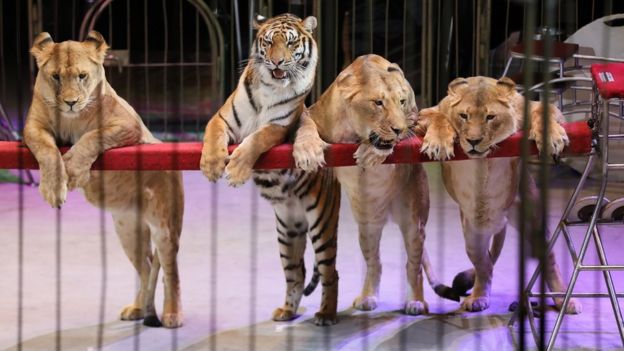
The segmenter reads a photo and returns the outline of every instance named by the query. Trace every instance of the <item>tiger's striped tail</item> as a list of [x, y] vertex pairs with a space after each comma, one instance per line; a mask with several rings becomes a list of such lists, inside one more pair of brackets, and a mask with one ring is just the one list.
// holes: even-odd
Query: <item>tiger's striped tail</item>
[[314, 271], [311, 279], [307, 286], [305, 288], [303, 292], [304, 296], [308, 296], [313, 293], [313, 292], [316, 288], [318, 284], [320, 279], [320, 275], [317, 264], [315, 262], [314, 267]]
[[429, 284], [437, 295], [443, 298], [459, 302], [460, 301], [460, 297], [458, 293], [450, 287], [443, 284], [439, 281], [437, 277], [433, 271], [426, 249], [423, 247], [422, 265], [426, 275]]

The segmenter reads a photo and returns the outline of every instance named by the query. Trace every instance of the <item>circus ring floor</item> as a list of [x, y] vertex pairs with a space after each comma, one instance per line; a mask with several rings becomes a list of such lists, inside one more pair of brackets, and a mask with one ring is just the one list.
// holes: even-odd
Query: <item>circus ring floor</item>
[[[479, 313], [461, 312], [458, 303], [437, 298], [429, 287], [424, 287], [431, 314], [423, 316], [405, 316], [401, 311], [405, 288], [405, 254], [397, 225], [388, 224], [382, 237], [381, 257], [383, 265], [379, 307], [373, 312], [354, 311], [350, 305], [359, 292], [365, 269], [357, 238], [357, 230], [345, 196], [342, 204], [339, 230], [337, 266], [340, 273], [339, 302], [339, 324], [321, 329], [313, 324], [313, 315], [320, 303], [320, 289], [302, 300], [299, 318], [290, 323], [273, 322], [270, 318], [272, 310], [282, 303], [285, 285], [277, 248], [274, 218], [270, 205], [256, 194], [251, 183], [239, 189], [230, 188], [222, 181], [213, 186], [196, 172], [185, 172], [186, 210], [179, 257], [185, 325], [177, 330], [144, 327], [138, 322], [118, 321], [118, 310], [133, 299], [137, 285], [135, 275], [118, 242], [109, 216], [105, 215], [104, 230], [106, 245], [107, 274], [103, 329], [105, 350], [206, 350], [367, 350], [513, 350], [514, 341], [506, 325], [512, 314], [506, 309], [518, 296], [518, 236], [515, 217], [511, 219], [504, 250], [495, 268], [490, 309]], [[61, 212], [61, 318], [60, 339], [62, 350], [95, 350], [98, 329], [102, 275], [100, 235], [100, 211], [88, 205], [79, 192], [72, 192]], [[24, 187], [23, 226], [23, 350], [49, 350], [55, 348], [56, 334], [56, 212], [41, 200], [36, 188]], [[15, 349], [18, 330], [18, 185], [0, 183], [0, 256], [2, 260], [0, 271], [0, 349]], [[456, 273], [471, 266], [464, 251], [457, 207], [442, 188], [437, 163], [425, 165], [429, 175], [431, 206], [426, 242], [435, 270], [447, 284]], [[608, 300], [585, 300], [582, 315], [566, 317], [557, 345], [566, 349], [617, 349], [622, 347]], [[579, 175], [556, 169], [550, 189], [550, 227], [554, 226]], [[604, 238], [607, 254], [616, 264], [624, 243], [621, 228], [606, 228]], [[600, 273], [587, 272], [581, 275], [579, 286], [586, 289], [605, 288]], [[567, 280], [572, 264], [562, 244], [555, 250]], [[218, 194], [218, 221], [216, 233], [210, 231], [211, 198]], [[624, 186], [615, 183], [607, 197], [618, 197], [624, 195]], [[617, 290], [624, 282], [623, 273], [613, 273]], [[254, 232], [252, 217], [254, 202], [257, 206], [257, 227]], [[312, 265], [311, 249], [307, 251], [306, 264], [310, 273]], [[162, 293], [160, 289], [157, 294], [157, 309], [161, 310]], [[548, 325], [552, 326], [555, 314], [547, 314]], [[527, 345], [535, 347], [531, 336], [527, 333]], [[531, 273], [536, 262], [530, 262], [526, 272]], [[591, 245], [589, 262], [596, 262]], [[582, 234], [574, 231], [577, 242]]]

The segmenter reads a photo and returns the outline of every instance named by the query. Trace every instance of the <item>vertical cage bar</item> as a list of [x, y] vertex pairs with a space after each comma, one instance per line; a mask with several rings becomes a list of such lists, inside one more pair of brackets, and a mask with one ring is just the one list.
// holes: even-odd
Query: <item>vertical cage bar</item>
[[368, 49], [366, 53], [370, 53], [374, 52], [374, 19], [373, 15], [374, 9], [373, 0], [369, 0], [367, 3], [367, 13], [366, 11], [367, 16], [365, 22], [367, 25]]
[[[218, 291], [217, 287], [219, 282], [218, 277], [218, 239], [219, 199], [218, 184], [214, 182], [211, 186], [210, 225], [211, 233], [210, 238], [210, 267], [209, 269], [211, 278], [210, 285], [210, 299], [209, 304], [210, 308], [209, 331], [211, 335], [216, 335], [218, 322]], [[217, 350], [216, 339], [217, 338], [213, 337], [210, 340], [210, 350]]]
[[[549, 130], [549, 125], [548, 121], [550, 113], [549, 105], [551, 84], [550, 83], [550, 60], [553, 55], [553, 45], [554, 37], [548, 33], [554, 25], [554, 4], [553, 0], [545, 0], [542, 4], [543, 9], [542, 16], [544, 22], [541, 22], [547, 30], [544, 39], [544, 61], [542, 65], [542, 80], [544, 83], [544, 88], [542, 94], [542, 135], [547, 137], [545, 144], [547, 147], [552, 143], [548, 140]], [[549, 164], [550, 152], [542, 152], [540, 156], [540, 217], [541, 219], [537, 233], [534, 236], [533, 249], [541, 263], [545, 262], [547, 257], [547, 253], [545, 249], [547, 245], [546, 237], [548, 230], [547, 226], [548, 220], [548, 196]], [[540, 284], [540, 311], [541, 315], [545, 315], [545, 303], [546, 281], [548, 281], [548, 270], [545, 264], [541, 264], [542, 270]], [[539, 341], [538, 348], [543, 349], [545, 345], [546, 318], [540, 318], [539, 333]]]
[[[34, 20], [32, 16], [34, 11], [33, 10], [32, 2], [29, 0], [25, 3], [27, 3], [27, 10], [28, 32], [28, 39], [29, 45], [32, 45], [32, 38], [34, 38], [34, 33], [35, 28], [33, 28]], [[29, 79], [31, 89], [34, 85], [35, 62], [33, 57], [29, 57]], [[15, 30], [20, 32], [21, 28], [19, 26], [19, 20], [16, 16], [16, 26]], [[17, 59], [19, 64], [20, 59], [19, 54]], [[16, 3], [16, 8], [18, 8], [20, 4]]]
[[[406, 31], [407, 23], [407, 0], [403, 0], [403, 4], [402, 9], [403, 7], [402, 26], [402, 37], [401, 60], [401, 65], [405, 70], [406, 66], [406, 35], [407, 29]], [[423, 66], [422, 59], [422, 58], [425, 55], [421, 56], [421, 67]], [[423, 42], [422, 38], [421, 37], [421, 41], [422, 43]], [[421, 43], [421, 46], [425, 44]]]
[[479, 75], [489, 76], [491, 74], [489, 58], [490, 38], [491, 8], [491, 0], [477, 0], [478, 8], [478, 14], [476, 23], [478, 27], [477, 32], [479, 33], [478, 37], [477, 54], [477, 70], [476, 74]]
[[[199, 50], [200, 46], [199, 39], [199, 13], [195, 12], [195, 64], [196, 62], [195, 69], [195, 73], [194, 75], [196, 79], [195, 90], [195, 101], [200, 101], [201, 95], [200, 96], [201, 82], [201, 78], [199, 72], [199, 65], [198, 67], [199, 59]], [[200, 130], [200, 120], [201, 112], [198, 104], [195, 109], [196, 109], [195, 120], [195, 130], [199, 132]]]
[[459, 69], [460, 64], [459, 63], [459, 22], [460, 20], [458, 8], [458, 4], [459, 0], [454, 0], [454, 27], [455, 31], [453, 41], [454, 39], [455, 47], [455, 77], [459, 77], [460, 76]]
[[[5, 56], [4, 51], [4, 16], [0, 16], [0, 78], [1, 82], [0, 101], [0, 105], [2, 102], [6, 102], [6, 65], [7, 65]], [[4, 0], [0, 0], [0, 13], [4, 13]], [[7, 117], [7, 122], [11, 123], [10, 121]]]
[[[56, 277], [55, 286], [55, 350], [59, 351], [63, 348], [61, 342], [62, 336], [62, 325], [61, 321], [62, 313], [62, 286], [61, 282], [62, 260], [62, 246], [61, 235], [62, 231], [61, 216], [61, 211], [58, 207], [55, 211], [55, 219], [56, 223], [55, 232], [55, 279]], [[59, 166], [57, 176], [60, 176], [60, 168]]]
[[[521, 157], [520, 194], [521, 205], [520, 206], [519, 225], [520, 239], [518, 255], [519, 255], [518, 275], [519, 279], [519, 303], [518, 307], [519, 325], [519, 349], [522, 350], [526, 349], [525, 331], [525, 321], [527, 314], [527, 306], [528, 300], [525, 294], [524, 288], [526, 284], [525, 270], [526, 266], [526, 247], [525, 243], [527, 235], [531, 235], [529, 226], [531, 211], [529, 197], [528, 198], [529, 182], [528, 166], [529, 146], [528, 134], [529, 128], [529, 117], [528, 112], [530, 100], [525, 98], [523, 117], [523, 136], [521, 144]], [[535, 0], [531, 0], [524, 7], [524, 20], [523, 39], [526, 57], [531, 57], [533, 52], [533, 46], [531, 41], [535, 26], [535, 21], [536, 7]], [[524, 91], [528, 91], [533, 84], [532, 79], [533, 64], [532, 60], [526, 60], [523, 73]]]
[[249, 326], [249, 350], [256, 350], [256, 321], [257, 287], [258, 239], [258, 196], [256, 187], [251, 187], [251, 216], [250, 220], [251, 228], [250, 234], [251, 238], [250, 243], [250, 281]]
[[164, 132], [165, 138], [169, 138], [168, 111], [168, 61], [169, 39], [169, 31], [168, 16], [167, 12], [166, 0], [162, 0], [163, 22], [164, 36], [163, 71], [163, 114]]
[[150, 109], [150, 99], [149, 66], [148, 67], [149, 59], [149, 44], [148, 17], [148, 0], [144, 0], [143, 9], [144, 16], [143, 21], [144, 26], [143, 27], [144, 57], [144, 66], [143, 71], [145, 88], [146, 116], [143, 117], [147, 119], [146, 120], [148, 129], [150, 129], [151, 119], [149, 115]]
[[389, 1], [391, 0], [386, 0], [385, 2], [385, 6], [384, 27], [384, 57], [388, 58], [388, 40], [389, 32], [388, 34], [389, 22]]
[[[17, 262], [18, 266], [17, 289], [17, 338], [16, 342], [18, 351], [24, 349], [22, 344], [23, 338], [24, 316], [23, 312], [24, 302], [24, 248], [24, 186], [22, 182], [19, 182], [18, 187], [18, 245]], [[16, 48], [15, 52], [16, 62], [16, 72], [21, 72], [21, 40], [20, 31], [21, 6], [22, 2], [16, 2], [15, 11], [16, 30], [15, 31]], [[24, 121], [22, 114], [22, 91], [23, 87], [20, 79], [16, 79], [17, 104], [18, 116], [18, 129], [23, 131]], [[20, 153], [19, 161], [19, 169], [18, 174], [21, 180], [24, 174], [23, 168], [24, 162], [23, 157]], [[30, 76], [32, 80], [32, 75], [28, 75]], [[32, 60], [29, 62], [32, 64]]]
[[[183, 63], [185, 62], [184, 53], [184, 26], [183, 9], [184, 0], [178, 0], [178, 20], [179, 34], [178, 38], [179, 46], [179, 56], [178, 61], [180, 64], [178, 74], [179, 74], [178, 89], [178, 99], [176, 109], [178, 113], [180, 119], [179, 123], [180, 133], [185, 135], [185, 123], [186, 113], [182, 113], [182, 107], [185, 103], [184, 94], [185, 89], [184, 88], [184, 67]], [[196, 104], [200, 104], [197, 101]]]
[[75, 40], [76, 38], [75, 32], [76, 30], [76, 17], [77, 19], [76, 12], [76, 0], [72, 0], [71, 5], [71, 36], [72, 40]]
[[[338, 59], [339, 51], [341, 47], [340, 41], [341, 35], [340, 36], [341, 31], [339, 18], [340, 14], [339, 9], [339, 3], [335, 1], [334, 11], [334, 15], [335, 19], [334, 26], [335, 30], [333, 39], [334, 43], [333, 48], [334, 52], [333, 69], [333, 77], [337, 76], [339, 72], [338, 65]], [[334, 80], [330, 79], [329, 84]]]
[[107, 41], [108, 39], [108, 45], [112, 48], [114, 47], [113, 36], [113, 3], [108, 4], [108, 36]]

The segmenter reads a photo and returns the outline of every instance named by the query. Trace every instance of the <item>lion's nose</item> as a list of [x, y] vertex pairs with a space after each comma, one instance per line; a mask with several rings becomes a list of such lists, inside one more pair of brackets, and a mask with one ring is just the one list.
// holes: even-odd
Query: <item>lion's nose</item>
[[74, 107], [72, 106], [76, 104], [78, 100], [64, 100], [64, 101], [68, 106], [72, 107]]
[[482, 141], [484, 139], [480, 138], [482, 139], [466, 139], [466, 141], [474, 147]]

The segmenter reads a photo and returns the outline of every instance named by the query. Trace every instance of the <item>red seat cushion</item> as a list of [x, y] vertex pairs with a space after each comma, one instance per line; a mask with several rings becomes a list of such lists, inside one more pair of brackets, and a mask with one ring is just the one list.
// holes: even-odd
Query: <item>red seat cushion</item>
[[592, 77], [598, 89], [600, 96], [605, 99], [618, 98], [624, 98], [624, 63], [610, 63], [608, 64], [595, 64], [591, 65], [591, 69]]

